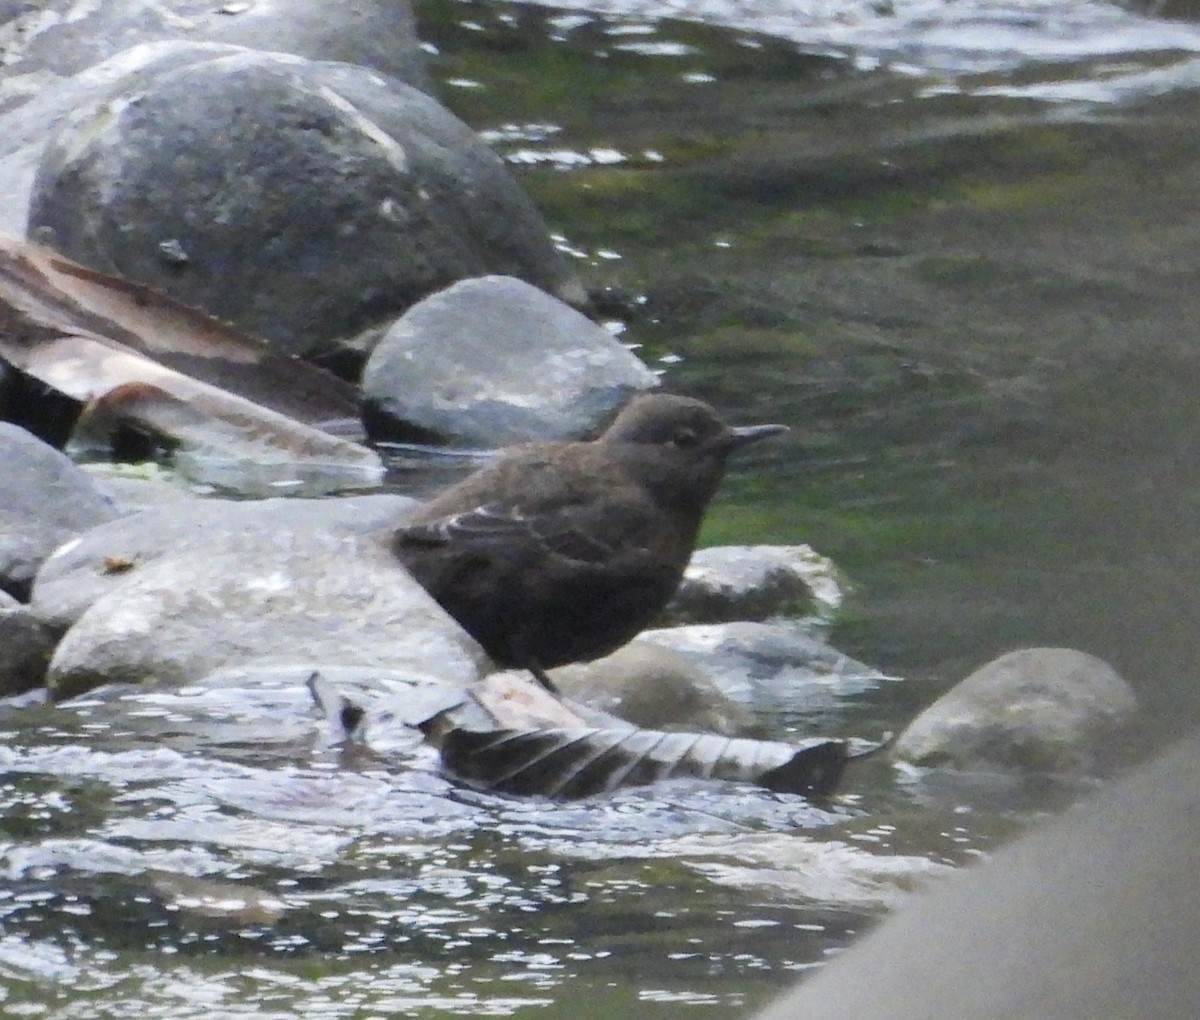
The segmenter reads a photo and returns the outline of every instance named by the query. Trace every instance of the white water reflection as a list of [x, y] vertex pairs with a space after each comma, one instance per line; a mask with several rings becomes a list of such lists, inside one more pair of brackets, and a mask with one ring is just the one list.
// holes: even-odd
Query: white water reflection
[[[655, 23], [660, 19], [690, 20], [791, 40], [806, 52], [850, 59], [863, 69], [886, 68], [917, 76], [953, 76], [1012, 71], [1031, 64], [1083, 62], [1119, 55], [1171, 54], [1177, 57], [1200, 53], [1200, 28], [1189, 23], [1149, 17], [1107, 2], [1064, 3], [1059, 0], [818, 0], [786, 4], [771, 0], [548, 0], [545, 5]], [[557, 23], [564, 34], [587, 22], [578, 18]], [[1099, 93], [1092, 101], [1106, 101]]]
[[[557, 1002], [579, 981], [631, 994], [622, 967], [652, 968], [664, 1002], [719, 1002], [733, 1008], [744, 996], [728, 989], [747, 974], [809, 966], [846, 937], [844, 922], [825, 925], [821, 911], [855, 919], [880, 909], [936, 865], [923, 856], [872, 859], [872, 851], [824, 835], [853, 821], [859, 812], [735, 786], [683, 781], [579, 803], [555, 805], [455, 789], [413, 752], [330, 761], [305, 693], [272, 688], [113, 689], [61, 707], [35, 708], [7, 716], [10, 744], [0, 749], [0, 817], [8, 817], [0, 848], [0, 1015], [19, 1001], [28, 1017], [115, 1017], [124, 1003], [141, 1017], [344, 1016], [425, 1012], [498, 1017]], [[289, 739], [247, 745], [246, 734], [267, 733], [274, 726]], [[753, 860], [750, 847], [772, 835], [768, 858]], [[236, 709], [239, 727], [209, 726]], [[238, 972], [220, 969], [230, 954], [238, 957]], [[312, 740], [294, 739], [306, 725]]]

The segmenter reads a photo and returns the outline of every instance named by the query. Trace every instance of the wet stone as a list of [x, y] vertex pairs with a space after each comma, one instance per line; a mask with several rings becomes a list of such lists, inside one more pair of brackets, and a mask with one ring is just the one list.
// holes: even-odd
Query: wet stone
[[[36, 75], [46, 81], [75, 74], [134, 45], [177, 39], [234, 44], [322, 59], [358, 63], [392, 75], [422, 88], [428, 84], [409, 0], [355, 0], [352, 16], [333, 18], [323, 0], [291, 0], [286, 4], [224, 4], [210, 0], [106, 0], [102, 4], [75, 0], [50, 0], [34, 4], [13, 2], [11, 18], [0, 8], [0, 19], [10, 34], [5, 51], [6, 76], [25, 80]], [[0, 98], [10, 100], [23, 94], [17, 81]]]
[[152, 507], [200, 500], [205, 498], [202, 487], [193, 486], [176, 474], [149, 461], [136, 464], [112, 463], [92, 463], [83, 465], [84, 470], [97, 481], [98, 488], [125, 513], [132, 514]]
[[826, 643], [819, 635], [793, 622], [734, 622], [721, 624], [699, 624], [647, 631], [634, 640], [673, 650], [683, 656], [713, 680], [728, 698], [757, 712], [783, 712], [815, 718], [826, 717], [840, 710], [843, 704], [893, 678], [865, 664], [857, 662]]
[[27, 606], [23, 606], [5, 592], [0, 591], [0, 698], [22, 693], [40, 686], [54, 645], [52, 634], [36, 619]]
[[0, 488], [0, 588], [22, 597], [26, 594], [39, 566], [59, 545], [90, 528], [116, 518], [119, 512], [110, 499], [103, 494], [96, 482], [64, 455], [17, 426], [0, 421], [0, 461], [4, 466], [4, 483]]
[[529, 284], [508, 276], [486, 276], [457, 283], [417, 303], [388, 329], [368, 360], [363, 376], [367, 425], [374, 435], [387, 438], [432, 434], [468, 445], [495, 447], [523, 442], [577, 438], [596, 428], [635, 393], [658, 385], [656, 376], [613, 336], [567, 304]]
[[898, 758], [919, 765], [956, 767], [968, 770], [999, 767], [1038, 772], [1091, 772], [1126, 755], [1125, 741], [1138, 724], [1139, 709], [1131, 687], [1112, 667], [1100, 659], [1080, 651], [1061, 648], [1027, 648], [1004, 654], [965, 678], [913, 720], [899, 737], [892, 753]]
[[135, 571], [90, 606], [62, 639], [49, 666], [48, 683], [56, 698], [68, 697], [109, 682], [176, 684], [197, 680], [219, 669], [235, 665], [326, 664], [406, 669], [456, 685], [472, 683], [489, 665], [482, 651], [394, 560], [383, 535], [317, 530], [279, 530], [228, 538], [218, 547], [205, 546], [165, 556]]
[[692, 730], [732, 735], [747, 732], [754, 722], [746, 708], [729, 697], [703, 670], [681, 653], [643, 641], [635, 641], [606, 657], [587, 663], [572, 664], [552, 670], [550, 675], [564, 697], [644, 728], [668, 730]]
[[844, 592], [844, 585], [831, 561], [817, 554], [807, 545], [783, 546], [760, 545], [711, 547], [699, 550], [693, 555], [679, 588], [666, 611], [667, 620], [677, 623], [718, 623], [738, 620], [761, 621], [776, 617], [796, 618], [809, 615], [827, 616], [840, 605]]

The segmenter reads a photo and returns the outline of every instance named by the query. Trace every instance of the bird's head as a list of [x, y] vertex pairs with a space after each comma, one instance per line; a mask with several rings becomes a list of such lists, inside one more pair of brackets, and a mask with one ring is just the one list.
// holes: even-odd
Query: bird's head
[[664, 502], [683, 502], [702, 510], [712, 496], [721, 479], [728, 456], [735, 450], [750, 443], [788, 431], [784, 425], [730, 426], [705, 402], [691, 398], [664, 394], [648, 394], [634, 398], [620, 413], [598, 441], [618, 449], [624, 462]]

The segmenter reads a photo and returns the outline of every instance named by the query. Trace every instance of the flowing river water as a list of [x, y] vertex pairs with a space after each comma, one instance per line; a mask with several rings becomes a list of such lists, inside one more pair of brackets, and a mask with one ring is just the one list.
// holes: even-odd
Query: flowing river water
[[[837, 561], [856, 586], [831, 641], [891, 676], [808, 709], [777, 688], [762, 720], [771, 733], [878, 737], [994, 655], [1017, 646], [1066, 644], [1109, 659], [1139, 690], [1153, 747], [1197, 722], [1197, 631], [1189, 608], [1200, 556], [1200, 529], [1191, 508], [1200, 420], [1197, 386], [1197, 28], [1186, 4], [1144, 11], [1102, 3], [621, 2], [542, 5], [426, 0], [416, 10], [443, 100], [497, 146], [538, 202], [607, 317], [674, 388], [706, 397], [740, 420], [787, 422], [791, 435], [738, 465], [705, 530], [705, 542], [807, 542]], [[451, 788], [429, 762], [324, 748], [304, 692], [285, 684], [244, 689], [111, 691], [64, 706], [0, 715], [0, 1017], [353, 1018], [408, 1016], [746, 1016], [848, 943], [916, 887], [975, 857], [1079, 791], [863, 765], [833, 808], [699, 784], [676, 784], [563, 807], [496, 798]]]

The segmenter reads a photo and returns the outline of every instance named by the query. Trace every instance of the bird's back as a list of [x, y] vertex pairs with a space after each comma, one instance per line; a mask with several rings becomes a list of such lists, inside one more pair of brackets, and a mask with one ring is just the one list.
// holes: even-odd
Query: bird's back
[[595, 442], [522, 447], [436, 497], [408, 521], [395, 538], [396, 553], [427, 591], [502, 665], [526, 665], [530, 659], [545, 667], [595, 658], [622, 646], [655, 618], [677, 587], [693, 545], [700, 516], [680, 514], [660, 505], [613, 451]]

